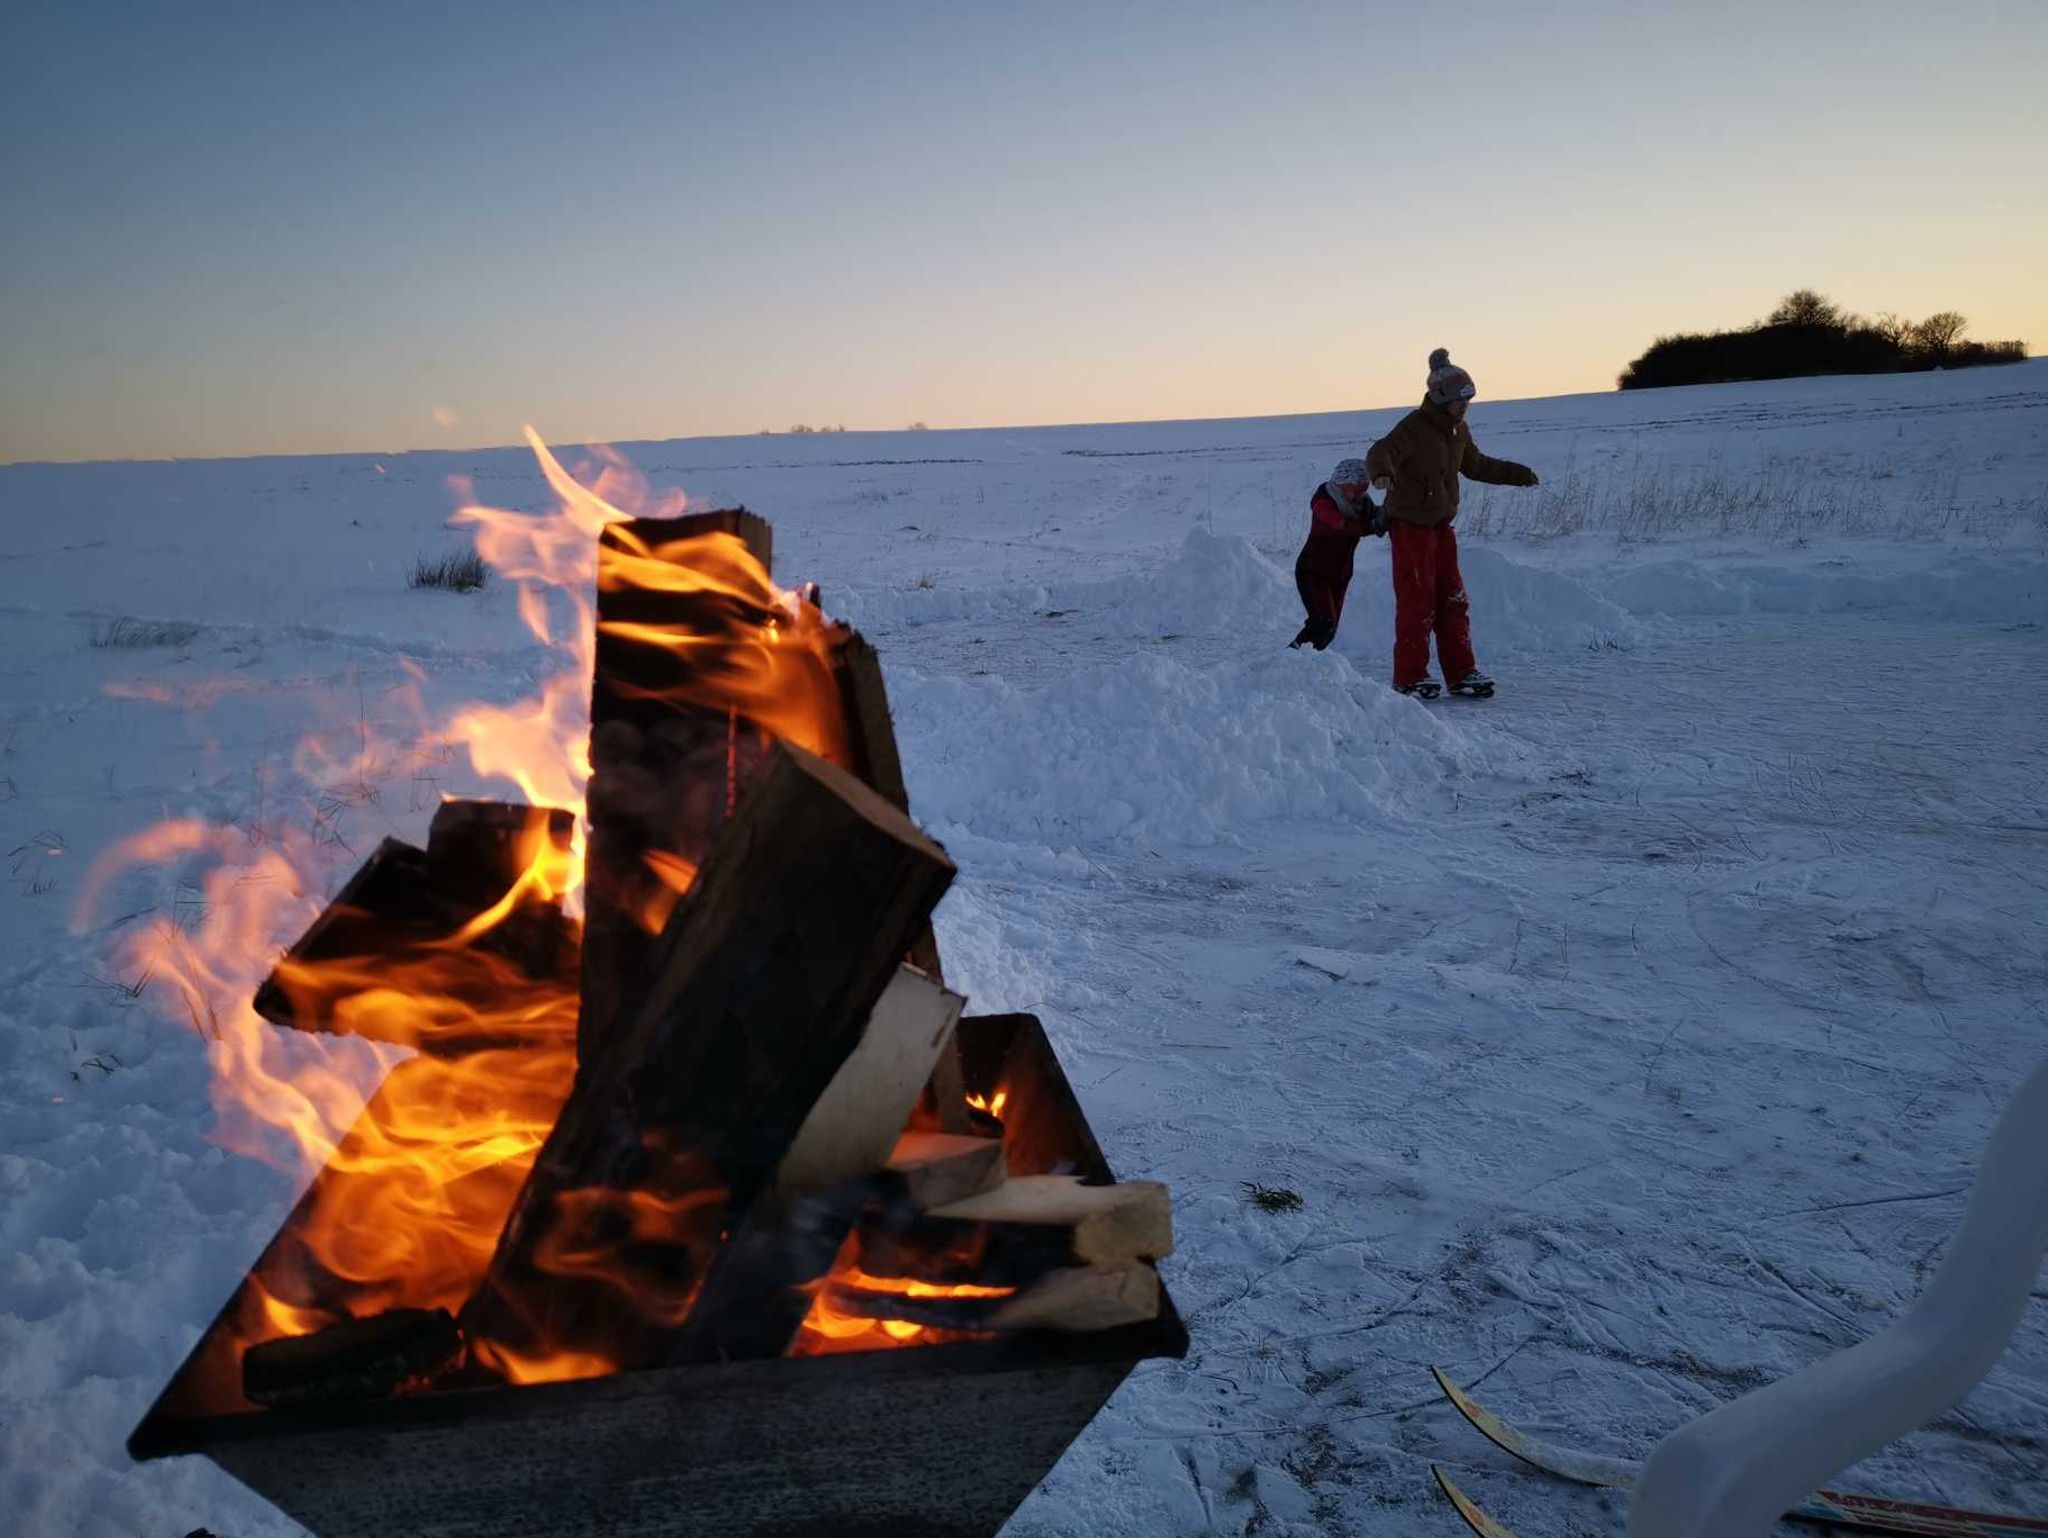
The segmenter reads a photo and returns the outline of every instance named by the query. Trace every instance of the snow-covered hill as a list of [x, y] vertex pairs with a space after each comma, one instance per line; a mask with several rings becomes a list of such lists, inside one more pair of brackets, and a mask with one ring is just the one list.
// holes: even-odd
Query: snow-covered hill
[[[1472, 417], [1481, 446], [1541, 471], [1537, 492], [1477, 491], [1462, 522], [1477, 644], [1501, 697], [1423, 705], [1385, 688], [1392, 615], [1381, 545], [1364, 545], [1340, 643], [1323, 656], [1283, 648], [1299, 620], [1289, 569], [1313, 485], [1398, 413], [1063, 428], [699, 439], [621, 447], [654, 482], [772, 518], [781, 580], [811, 579], [883, 649], [916, 810], [961, 860], [939, 938], [974, 1007], [1043, 1015], [1117, 1171], [1171, 1183], [1182, 1246], [1165, 1273], [1195, 1337], [1188, 1361], [1143, 1368], [1012, 1523], [1013, 1534], [1448, 1533], [1426, 1464], [1439, 1459], [1525, 1538], [1620, 1528], [1613, 1502], [1513, 1471], [1438, 1403], [1424, 1368], [1435, 1361], [1564, 1438], [1636, 1454], [1684, 1417], [1877, 1328], [1915, 1294], [1959, 1213], [1973, 1160], [2005, 1096], [2048, 1050], [2042, 852], [2048, 815], [2048, 362], [2002, 369], [1486, 403]], [[203, 1463], [128, 1466], [120, 1441], [292, 1202], [295, 1178], [212, 1147], [206, 1048], [182, 1000], [115, 967], [124, 928], [198, 902], [194, 861], [140, 866], [85, 901], [101, 853], [168, 816], [202, 819], [255, 848], [298, 837], [330, 891], [382, 833], [418, 839], [440, 794], [506, 791], [418, 738], [461, 700], [515, 701], [551, 669], [502, 583], [472, 595], [407, 590], [411, 564], [464, 547], [450, 476], [493, 504], [539, 509], [550, 499], [527, 450], [0, 469], [0, 1496], [26, 1535], [285, 1535], [298, 1529]], [[2048, 1310], [2035, 1308], [2005, 1364], [1956, 1412], [1847, 1475], [1844, 1484], [1965, 1504], [2048, 1511]], [[359, 1042], [291, 1042], [370, 1085], [379, 1059]], [[311, 890], [266, 909], [281, 945], [324, 896]], [[1298, 1191], [1302, 1210], [1269, 1214], [1245, 1199], [1248, 1182]]]

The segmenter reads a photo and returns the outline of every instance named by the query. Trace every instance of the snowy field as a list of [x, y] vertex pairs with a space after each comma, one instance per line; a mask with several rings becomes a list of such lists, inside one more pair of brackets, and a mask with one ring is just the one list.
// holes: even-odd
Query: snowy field
[[[1996, 1111], [2048, 1044], [2048, 361], [2003, 369], [1477, 404], [1478, 442], [1546, 477], [1533, 493], [1474, 488], [1462, 523], [1479, 658], [1503, 685], [1493, 702], [1406, 700], [1386, 688], [1392, 619], [1383, 545], [1366, 542], [1340, 643], [1324, 656], [1284, 649], [1300, 618], [1288, 571], [1314, 483], [1399, 413], [1051, 429], [773, 436], [620, 446], [655, 483], [772, 518], [781, 580], [811, 579], [883, 649], [916, 811], [963, 867], [939, 924], [949, 972], [978, 1009], [1042, 1015], [1118, 1174], [1171, 1184], [1181, 1249], [1163, 1270], [1194, 1337], [1187, 1360], [1142, 1367], [1009, 1526], [1009, 1534], [1454, 1534], [1426, 1467], [1438, 1459], [1522, 1538], [1621, 1531], [1622, 1503], [1513, 1468], [1439, 1402], [1425, 1369], [1438, 1362], [1534, 1430], [1634, 1456], [1688, 1416], [1865, 1336], [1898, 1315], [1937, 1264]], [[415, 679], [429, 709], [527, 695], [550, 666], [499, 582], [477, 595], [407, 590], [411, 564], [461, 549], [451, 474], [499, 506], [547, 505], [531, 455], [505, 451], [0, 469], [0, 1513], [22, 1535], [286, 1535], [299, 1530], [200, 1460], [131, 1467], [121, 1441], [290, 1206], [295, 1179], [212, 1146], [206, 1047], [180, 1000], [110, 961], [124, 926], [197, 902], [191, 867], [133, 870], [88, 905], [85, 874], [104, 849], [167, 816], [203, 818], [249, 843], [313, 834], [330, 891], [382, 833], [420, 841], [438, 794], [506, 791], [425, 744], [365, 761], [349, 744], [417, 731], [400, 687]], [[2048, 1307], [2035, 1306], [2002, 1365], [1959, 1409], [1843, 1476], [1843, 1486], [1965, 1505], [2048, 1512]], [[294, 1044], [372, 1083], [376, 1053], [357, 1041]], [[278, 898], [270, 941], [289, 942], [324, 893]], [[1254, 1205], [1250, 1184], [1298, 1192], [1295, 1212]]]

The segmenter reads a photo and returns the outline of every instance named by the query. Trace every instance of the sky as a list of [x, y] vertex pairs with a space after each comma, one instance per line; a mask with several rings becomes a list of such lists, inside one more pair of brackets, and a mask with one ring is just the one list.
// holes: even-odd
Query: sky
[[1429, 349], [1443, 344], [1494, 399], [1601, 389], [1658, 335], [1749, 323], [1794, 287], [1813, 287], [1860, 313], [1963, 311], [1973, 337], [2048, 344], [2048, 2], [1772, 4], [1291, 4], [1171, 0], [817, 4], [137, 5], [12, 0], [0, 66], [0, 461], [375, 451], [511, 443], [528, 421], [554, 442], [627, 441], [824, 425], [884, 429], [1267, 415], [1383, 406], [1419, 397]]

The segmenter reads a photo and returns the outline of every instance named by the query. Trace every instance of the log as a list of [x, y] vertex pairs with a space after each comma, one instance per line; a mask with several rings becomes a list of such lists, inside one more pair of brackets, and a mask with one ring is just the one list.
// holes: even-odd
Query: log
[[1081, 1262], [1097, 1265], [1121, 1265], [1137, 1259], [1156, 1260], [1173, 1252], [1171, 1209], [1167, 1188], [1162, 1183], [1146, 1181], [1090, 1186], [1071, 1176], [1041, 1175], [1016, 1178], [991, 1191], [934, 1210], [929, 1216], [941, 1221], [978, 1222], [1062, 1231], [1071, 1235], [1071, 1253]]
[[768, 1187], [739, 1220], [706, 1268], [704, 1285], [681, 1332], [666, 1350], [670, 1364], [777, 1357], [784, 1353], [812, 1306], [808, 1287], [827, 1273], [863, 1212], [904, 1210], [904, 1185], [882, 1170], [943, 1046], [950, 1043], [964, 1001], [907, 964], [899, 969], [870, 1015], [859, 1042], [812, 1108]]
[[[849, 628], [835, 647], [833, 667], [847, 724], [846, 733], [851, 770], [881, 796], [900, 808], [908, 811], [908, 793], [878, 654], [866, 639]], [[937, 969], [925, 968], [937, 977]]]
[[993, 1189], [1002, 1183], [1006, 1174], [1001, 1140], [921, 1131], [904, 1132], [891, 1152], [886, 1168], [904, 1181], [905, 1193], [913, 1205], [925, 1211]]
[[555, 874], [565, 878], [576, 816], [571, 810], [459, 798], [442, 802], [431, 822], [426, 853], [427, 878], [436, 890], [484, 909], [502, 899], [550, 845], [561, 863]]
[[[846, 723], [845, 732], [850, 763], [855, 773], [886, 799], [908, 812], [909, 799], [880, 660], [873, 646], [850, 629], [835, 650], [834, 670]], [[957, 1043], [949, 1039], [934, 1065], [926, 1094], [926, 1120], [942, 1131], [963, 1136], [974, 1131], [964, 1102], [965, 1090]], [[935, 979], [944, 981], [935, 932], [927, 925], [911, 949], [909, 962]]]
[[1059, 1268], [1030, 1284], [1001, 1296], [919, 1296], [834, 1283], [827, 1290], [828, 1301], [841, 1312], [868, 1318], [903, 1321], [933, 1328], [967, 1332], [996, 1332], [1031, 1329], [1089, 1333], [1154, 1320], [1160, 1312], [1161, 1289], [1157, 1270], [1143, 1262], [1116, 1268]]
[[[489, 1273], [465, 1312], [465, 1332], [513, 1347], [601, 1350], [623, 1367], [649, 1363], [686, 1299], [699, 1285], [730, 1214], [746, 1214], [764, 1191], [810, 1112], [854, 1047], [878, 999], [954, 874], [952, 862], [900, 812], [848, 774], [798, 748], [776, 742], [766, 769], [672, 918], [608, 1032], [594, 1046], [501, 1236]], [[651, 1223], [645, 1206], [629, 1212], [631, 1193], [657, 1191], [674, 1199], [678, 1180], [695, 1190], [722, 1189], [723, 1201], [669, 1201]], [[620, 1309], [621, 1270], [636, 1268], [654, 1281]]]
[[739, 537], [765, 574], [771, 568], [772, 532], [767, 522], [740, 508], [670, 519], [637, 519], [609, 525], [600, 533], [590, 747], [593, 772], [587, 790], [586, 906], [578, 1035], [580, 1059], [590, 1059], [618, 1016], [624, 989], [646, 963], [665, 915], [704, 861], [766, 754], [769, 735], [729, 711], [687, 706], [676, 697], [683, 670], [673, 654], [611, 628], [632, 623], [682, 635], [720, 633], [730, 622], [731, 602], [711, 595], [627, 583], [642, 550], [660, 551], [714, 532]]
[[520, 893], [514, 905], [465, 947], [446, 944], [505, 899], [546, 841], [553, 841], [565, 864], [574, 815], [566, 811], [478, 801], [446, 802], [434, 818], [427, 851], [394, 839], [384, 840], [279, 962], [254, 997], [255, 1012], [276, 1024], [323, 1032], [350, 1031], [444, 1055], [522, 1042], [518, 1036], [447, 1033], [391, 1010], [343, 1019], [342, 1008], [350, 997], [401, 978], [487, 1013], [512, 989], [535, 984], [566, 987], [575, 965], [579, 929], [561, 910], [559, 900], [536, 891]]
[[248, 1348], [242, 1361], [244, 1395], [254, 1403], [272, 1407], [334, 1405], [386, 1398], [408, 1386], [417, 1386], [461, 1360], [464, 1345], [454, 1318], [444, 1309], [397, 1308], [366, 1319], [351, 1319], [313, 1333], [272, 1340]]
[[1140, 1263], [1117, 1268], [1071, 1268], [1052, 1272], [997, 1311], [994, 1326], [999, 1329], [1050, 1329], [1074, 1332], [1105, 1330], [1156, 1319], [1160, 1310], [1161, 1288], [1158, 1273], [1152, 1266]]
[[950, 1044], [965, 1001], [908, 965], [899, 968], [872, 1012], [858, 1042], [810, 1112], [777, 1169], [770, 1200], [782, 1204], [870, 1175], [887, 1162], [943, 1048]]
[[903, 1277], [940, 1285], [975, 1283], [997, 1286], [1026, 1284], [1053, 1270], [1076, 1266], [1125, 1267], [1139, 1260], [1154, 1261], [1173, 1252], [1171, 1210], [1166, 1187], [1153, 1181], [1087, 1187], [1071, 1176], [1015, 1176], [987, 1192], [931, 1210], [912, 1219], [863, 1219], [858, 1252], [860, 1268], [871, 1275]]

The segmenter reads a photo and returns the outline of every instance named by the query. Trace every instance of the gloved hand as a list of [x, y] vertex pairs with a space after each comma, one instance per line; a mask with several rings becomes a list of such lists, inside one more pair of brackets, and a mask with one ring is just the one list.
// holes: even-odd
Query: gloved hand
[[1376, 537], [1386, 537], [1388, 533], [1388, 519], [1384, 512], [1376, 510], [1365, 519], [1364, 534]]
[[1519, 472], [1512, 484], [1519, 487], [1536, 487], [1539, 483], [1539, 478], [1536, 472], [1525, 466], [1519, 468]]

